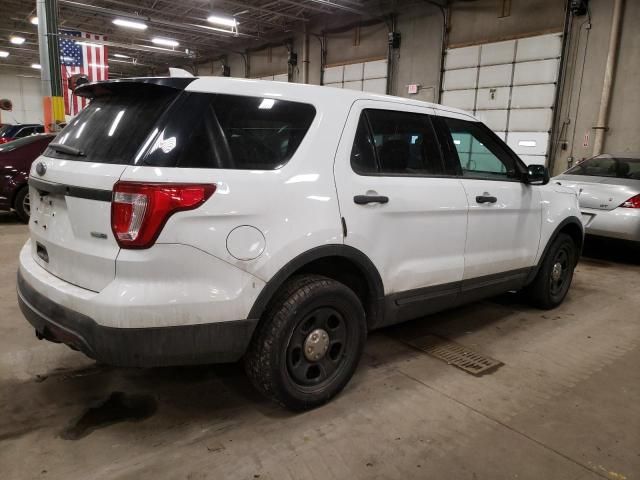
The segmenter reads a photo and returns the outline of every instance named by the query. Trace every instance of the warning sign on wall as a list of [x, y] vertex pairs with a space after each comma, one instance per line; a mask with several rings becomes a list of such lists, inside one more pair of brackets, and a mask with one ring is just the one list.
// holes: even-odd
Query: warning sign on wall
[[585, 148], [589, 146], [589, 137], [590, 133], [591, 132], [587, 131], [584, 136], [583, 145]]

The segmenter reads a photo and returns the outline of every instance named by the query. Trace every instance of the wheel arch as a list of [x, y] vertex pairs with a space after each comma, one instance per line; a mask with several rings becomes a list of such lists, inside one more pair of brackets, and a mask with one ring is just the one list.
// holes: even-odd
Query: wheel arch
[[381, 277], [376, 267], [366, 255], [358, 249], [345, 245], [334, 244], [316, 247], [297, 256], [280, 269], [267, 283], [252, 306], [248, 319], [260, 319], [278, 291], [286, 281], [294, 275], [300, 274], [311, 273], [323, 275], [343, 283], [353, 290], [363, 303], [367, 317], [367, 324], [370, 330], [380, 323], [383, 313], [384, 288]]
[[582, 221], [577, 217], [571, 216], [566, 218], [558, 225], [550, 236], [540, 257], [536, 266], [532, 270], [527, 280], [527, 284], [533, 281], [545, 258], [552, 244], [558, 236], [559, 234], [564, 233], [569, 235], [576, 244], [578, 251], [578, 258], [581, 254], [584, 243], [584, 227]]

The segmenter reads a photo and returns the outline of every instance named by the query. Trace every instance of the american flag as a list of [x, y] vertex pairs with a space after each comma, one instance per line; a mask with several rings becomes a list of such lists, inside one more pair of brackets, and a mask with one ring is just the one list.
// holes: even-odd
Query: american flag
[[[108, 80], [107, 46], [90, 43], [94, 41], [102, 41], [106, 38], [102, 35], [73, 31], [60, 31], [66, 37], [60, 36], [59, 45], [62, 73], [64, 102], [66, 115], [75, 115], [86, 106], [88, 100], [84, 98], [75, 96], [68, 86], [67, 79], [75, 74], [86, 74], [91, 82], [104, 80]], [[72, 39], [68, 37], [76, 37]]]

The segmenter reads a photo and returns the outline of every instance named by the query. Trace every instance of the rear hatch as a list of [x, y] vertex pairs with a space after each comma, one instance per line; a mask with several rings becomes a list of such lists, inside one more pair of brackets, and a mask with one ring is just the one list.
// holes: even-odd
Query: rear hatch
[[146, 79], [80, 86], [80, 93], [93, 98], [90, 103], [55, 139], [41, 157], [33, 163], [30, 180], [32, 206], [30, 225], [34, 260], [52, 274], [72, 284], [98, 292], [115, 278], [115, 266], [119, 248], [111, 229], [111, 200], [113, 187], [127, 166], [133, 164], [142, 154], [155, 134], [155, 126], [181, 91], [192, 79]]

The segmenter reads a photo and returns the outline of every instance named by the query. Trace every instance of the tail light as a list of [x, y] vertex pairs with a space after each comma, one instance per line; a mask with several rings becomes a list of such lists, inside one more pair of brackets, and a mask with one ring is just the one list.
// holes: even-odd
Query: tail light
[[620, 207], [631, 208], [640, 208], [640, 194], [639, 194], [632, 197], [620, 205]]
[[111, 221], [113, 234], [121, 248], [138, 249], [148, 248], [153, 245], [169, 217], [176, 212], [195, 209], [208, 200], [215, 191], [216, 186], [212, 184], [168, 184], [125, 182], [117, 182], [114, 187], [111, 208]]

